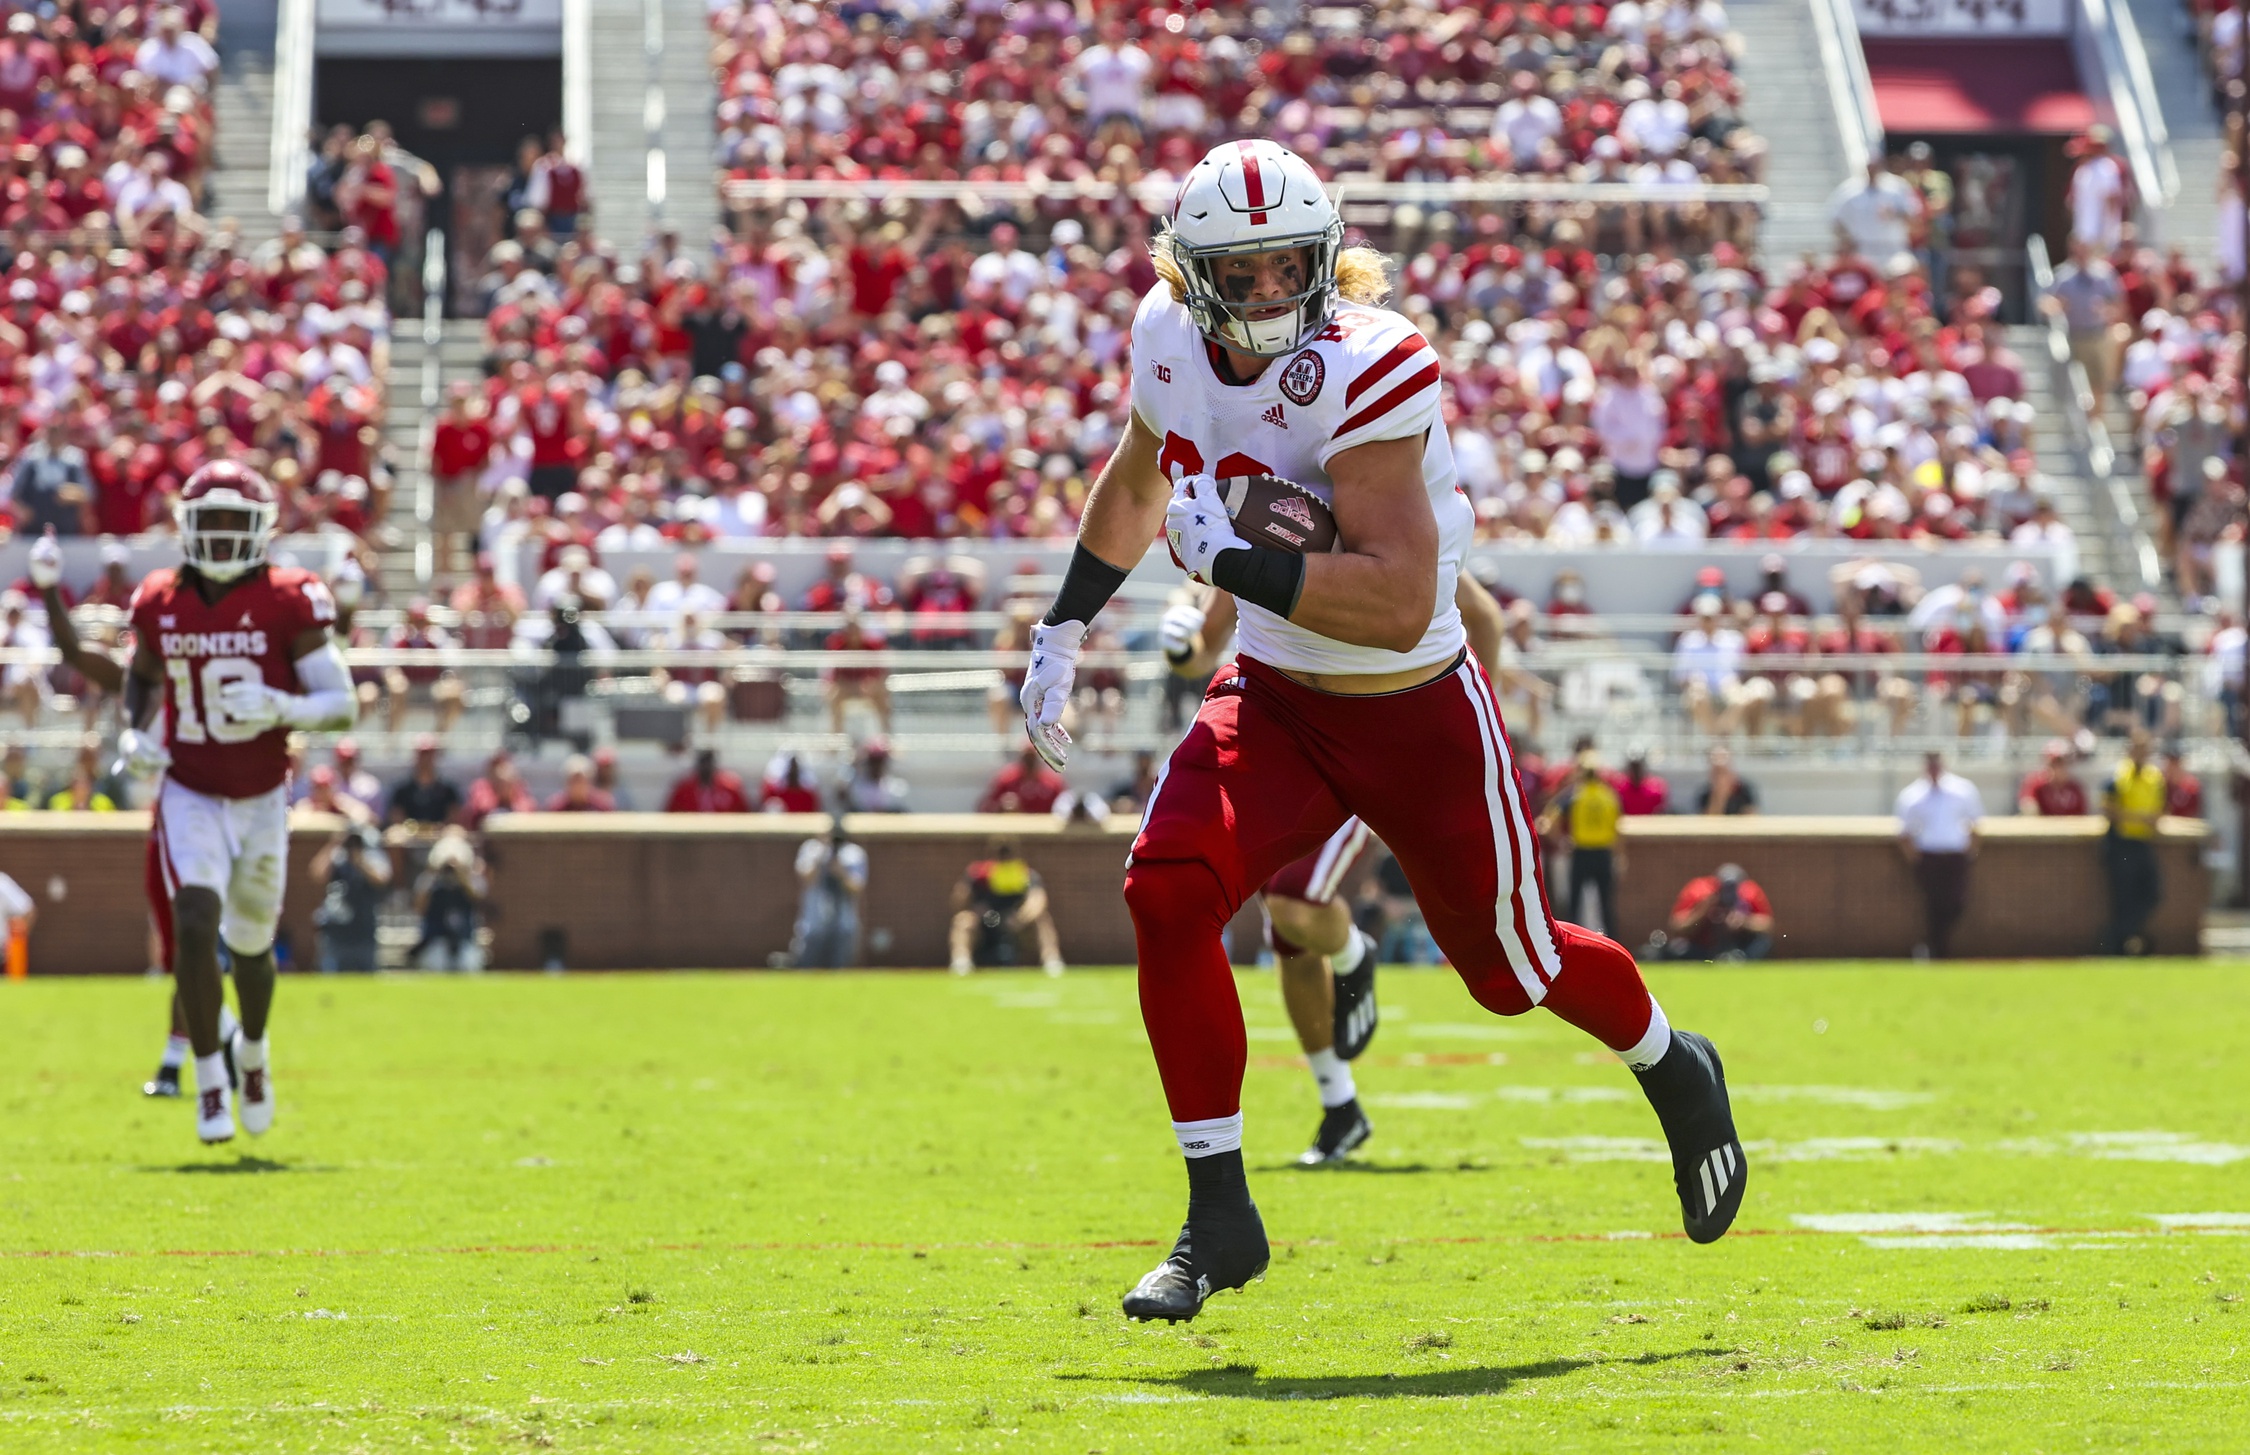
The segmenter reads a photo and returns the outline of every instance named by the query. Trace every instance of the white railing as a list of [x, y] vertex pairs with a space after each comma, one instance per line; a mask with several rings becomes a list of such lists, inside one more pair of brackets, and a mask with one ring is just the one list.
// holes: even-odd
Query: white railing
[[274, 94], [269, 145], [268, 209], [280, 216], [300, 210], [303, 201], [310, 157], [309, 141], [314, 115], [314, 51], [316, 0], [279, 0], [273, 75]]
[[[2103, 401], [2096, 399], [2083, 367], [2071, 357], [2066, 327], [2059, 313], [2045, 313], [2049, 355], [2064, 406], [2072, 446], [2083, 458], [2096, 488], [2096, 506], [2107, 505], [2100, 513], [2120, 563], [2130, 570], [2139, 590], [2157, 591], [2163, 575], [2155, 547], [2140, 510], [2134, 482], [2119, 475], [2116, 454], [2105, 422]], [[2044, 239], [2035, 233], [2027, 243], [2027, 258], [2033, 289], [2033, 305], [2041, 309], [2055, 278]]]
[[1884, 133], [1850, 0], [1809, 0], [1822, 66], [1827, 80], [1846, 164], [1852, 178], [1864, 177], [1869, 162], [1883, 153]]
[[2162, 110], [2144, 49], [2130, 15], [2121, 14], [2113, 0], [2080, 0], [2082, 35], [2090, 40], [2098, 62], [2121, 149], [2143, 206], [2144, 236], [2155, 239], [2154, 227], [2179, 191], [2181, 183]]
[[562, 0], [562, 116], [566, 157], [583, 171], [591, 168], [591, 139], [594, 129], [593, 84], [594, 61], [592, 35], [591, 0]]
[[434, 436], [442, 400], [442, 361], [443, 319], [448, 280], [447, 233], [434, 227], [425, 235], [422, 283], [424, 292], [422, 328], [423, 356], [418, 383], [422, 413], [417, 440], [417, 457], [421, 467], [417, 473], [413, 503], [415, 521], [414, 574], [419, 588], [427, 590], [434, 576], [433, 526], [435, 505]]
[[[1418, 182], [1390, 182], [1344, 178], [1327, 183], [1330, 194], [1348, 201], [1429, 204], [1499, 202], [1674, 205], [1741, 204], [1763, 207], [1771, 195], [1766, 185], [1749, 183], [1656, 184], [1567, 182], [1511, 177]], [[802, 199], [852, 198], [945, 201], [970, 198], [979, 202], [1108, 201], [1119, 196], [1120, 185], [1092, 179], [1064, 182], [889, 179], [734, 178], [722, 183], [723, 197], [735, 207]], [[1149, 213], [1165, 212], [1174, 200], [1175, 185], [1145, 180], [1131, 188], [1134, 201]]]

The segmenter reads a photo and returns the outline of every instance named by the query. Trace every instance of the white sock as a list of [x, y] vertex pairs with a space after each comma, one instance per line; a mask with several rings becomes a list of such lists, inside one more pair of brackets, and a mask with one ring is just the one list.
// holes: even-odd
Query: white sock
[[191, 1048], [188, 1038], [184, 1036], [168, 1036], [160, 1063], [161, 1068], [176, 1072], [184, 1066]]
[[222, 1043], [230, 1039], [240, 1027], [240, 1022], [231, 1008], [222, 1003], [219, 1018], [219, 1033]]
[[1184, 1156], [1193, 1159], [1241, 1149], [1243, 1115], [1239, 1111], [1229, 1117], [1186, 1122], [1174, 1121], [1173, 1126]]
[[1369, 943], [1365, 935], [1355, 925], [1349, 934], [1346, 946], [1330, 957], [1330, 965], [1334, 975], [1343, 976], [1354, 973], [1364, 960]]
[[1659, 1003], [1651, 995], [1651, 1018], [1647, 1033], [1632, 1047], [1617, 1054], [1627, 1065], [1636, 1070], [1644, 1070], [1658, 1063], [1670, 1047], [1671, 1027]]
[[197, 1087], [199, 1092], [228, 1087], [228, 1078], [223, 1056], [217, 1052], [207, 1056], [197, 1057], [195, 1062]]
[[244, 1037], [234, 1046], [238, 1067], [245, 1070], [264, 1069], [268, 1066], [269, 1038], [254, 1040]]
[[1324, 1109], [1345, 1105], [1356, 1097], [1356, 1087], [1349, 1063], [1337, 1056], [1331, 1047], [1307, 1055], [1308, 1064], [1319, 1089], [1319, 1098]]

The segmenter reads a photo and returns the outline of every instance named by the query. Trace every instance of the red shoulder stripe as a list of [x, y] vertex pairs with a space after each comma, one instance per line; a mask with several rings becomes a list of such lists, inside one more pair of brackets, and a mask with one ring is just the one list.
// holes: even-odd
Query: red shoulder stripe
[[1346, 419], [1335, 431], [1336, 436], [1345, 435], [1379, 419], [1439, 380], [1440, 366], [1434, 356], [1425, 367], [1373, 404]]
[[1418, 332], [1410, 332], [1396, 343], [1389, 351], [1351, 382], [1346, 391], [1345, 403], [1348, 410], [1360, 396], [1418, 353], [1429, 352], [1428, 341]]

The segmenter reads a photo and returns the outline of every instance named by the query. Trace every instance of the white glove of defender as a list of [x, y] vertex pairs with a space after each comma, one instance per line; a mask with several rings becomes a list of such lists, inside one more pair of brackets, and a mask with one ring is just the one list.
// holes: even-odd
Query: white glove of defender
[[1059, 771], [1066, 765], [1071, 738], [1060, 722], [1074, 685], [1076, 667], [1088, 623], [1072, 621], [1053, 625], [1037, 624], [1031, 630], [1031, 656], [1020, 698], [1029, 737], [1038, 754], [1051, 767]]
[[28, 561], [28, 576], [35, 589], [45, 590], [55, 587], [60, 581], [62, 573], [62, 555], [52, 527], [30, 546]]
[[1219, 498], [1217, 481], [1209, 474], [1186, 475], [1177, 482], [1166, 514], [1166, 536], [1173, 553], [1195, 581], [1215, 586], [1208, 573], [1219, 554], [1230, 549], [1249, 549], [1250, 543], [1239, 535]]
[[217, 694], [220, 708], [228, 718], [240, 726], [261, 732], [279, 725], [283, 721], [284, 695], [261, 681], [234, 678], [221, 685]]
[[119, 764], [125, 772], [137, 778], [148, 779], [156, 777], [170, 766], [171, 758], [158, 733], [127, 727], [120, 734], [118, 745], [120, 756]]
[[1160, 620], [1159, 635], [1161, 648], [1166, 658], [1175, 665], [1185, 663], [1194, 655], [1200, 635], [1207, 621], [1207, 612], [1193, 605], [1181, 603], [1167, 609]]

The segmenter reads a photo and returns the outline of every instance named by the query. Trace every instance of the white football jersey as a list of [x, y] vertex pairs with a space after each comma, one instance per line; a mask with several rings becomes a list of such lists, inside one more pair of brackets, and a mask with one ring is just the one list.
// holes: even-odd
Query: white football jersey
[[1396, 312], [1340, 300], [1332, 320], [1297, 353], [1271, 361], [1257, 380], [1247, 385], [1228, 384], [1216, 374], [1202, 335], [1161, 280], [1145, 297], [1131, 328], [1133, 412], [1162, 443], [1159, 464], [1166, 476], [1268, 474], [1300, 484], [1333, 506], [1335, 491], [1326, 466], [1337, 453], [1364, 443], [1425, 435], [1422, 471], [1440, 533], [1433, 619], [1419, 644], [1407, 653], [1350, 644], [1319, 635], [1246, 601], [1238, 603], [1241, 653], [1268, 665], [1321, 674], [1379, 674], [1445, 663], [1460, 653], [1466, 640], [1455, 599], [1456, 582], [1473, 532], [1474, 508], [1458, 486], [1449, 436], [1442, 418], [1439, 356], [1422, 334]]

